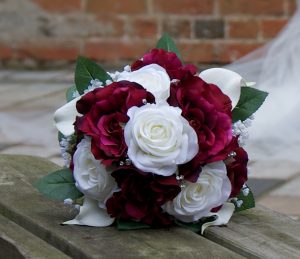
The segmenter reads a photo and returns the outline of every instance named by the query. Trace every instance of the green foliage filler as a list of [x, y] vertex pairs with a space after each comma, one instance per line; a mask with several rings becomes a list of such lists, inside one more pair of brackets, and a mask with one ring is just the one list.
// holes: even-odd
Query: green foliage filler
[[81, 94], [83, 94], [85, 89], [87, 89], [89, 85], [91, 80], [97, 79], [99, 80], [105, 85], [106, 80], [112, 80], [112, 79], [107, 72], [96, 63], [93, 61], [87, 58], [80, 56], [77, 59], [76, 67], [75, 72], [75, 82], [77, 91]]
[[176, 53], [176, 54], [181, 61], [182, 59], [181, 55], [176, 45], [172, 39], [169, 35], [165, 33], [159, 40], [157, 43], [156, 48], [160, 49], [164, 49], [164, 50]]
[[233, 122], [237, 122], [239, 120], [243, 121], [250, 117], [252, 114], [258, 110], [265, 100], [268, 94], [268, 93], [265, 92], [251, 87], [242, 87], [241, 89], [241, 93], [239, 101], [235, 108], [233, 110], [232, 116]]
[[82, 196], [82, 193], [78, 191], [78, 190], [75, 185], [75, 182], [73, 178], [73, 175], [70, 169], [66, 168], [56, 171], [40, 179], [34, 184], [37, 189], [46, 196], [52, 199], [64, 201], [63, 200], [70, 198], [74, 200], [77, 199]]

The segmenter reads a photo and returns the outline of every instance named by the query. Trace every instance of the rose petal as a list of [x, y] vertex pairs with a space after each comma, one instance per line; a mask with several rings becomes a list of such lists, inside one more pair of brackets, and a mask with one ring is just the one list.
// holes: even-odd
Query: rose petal
[[202, 71], [199, 75], [199, 77], [208, 83], [216, 85], [220, 88], [222, 92], [228, 96], [231, 100], [233, 109], [236, 106], [239, 100], [241, 89], [241, 85], [243, 84], [244, 80], [240, 75], [235, 72], [226, 69], [220, 68], [213, 68]]
[[83, 204], [84, 205], [80, 207], [80, 211], [78, 215], [72, 220], [67, 221], [62, 224], [67, 225], [83, 225], [97, 227], [105, 227], [110, 225], [114, 222], [114, 218], [111, 218], [108, 214], [106, 210], [99, 207], [97, 202], [98, 201], [87, 198], [85, 198]]
[[72, 135], [74, 132], [74, 127], [73, 123], [75, 122], [76, 116], [77, 116], [81, 115], [77, 112], [76, 105], [77, 101], [81, 98], [81, 96], [74, 99], [58, 109], [54, 114], [54, 119], [56, 128], [60, 131], [63, 135], [68, 136]]

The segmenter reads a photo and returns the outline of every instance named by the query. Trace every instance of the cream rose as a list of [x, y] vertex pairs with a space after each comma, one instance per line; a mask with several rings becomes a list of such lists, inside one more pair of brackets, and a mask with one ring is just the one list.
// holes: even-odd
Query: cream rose
[[139, 84], [145, 88], [145, 89], [153, 94], [155, 98], [157, 103], [164, 101], [168, 99], [170, 95], [170, 79], [165, 69], [157, 64], [151, 64], [143, 67], [135, 71], [131, 72], [127, 72], [125, 71], [119, 74], [117, 81], [127, 80], [128, 81], [135, 82]]
[[127, 113], [130, 118], [129, 122], [125, 125], [125, 141], [128, 147], [128, 156], [136, 167], [143, 171], [165, 176], [171, 176], [177, 169], [177, 165], [186, 163], [192, 159], [199, 151], [197, 136], [193, 128], [189, 125], [188, 121], [181, 116], [181, 108], [169, 106], [166, 102], [161, 104], [147, 104], [141, 107], [131, 107]]
[[117, 185], [114, 179], [111, 175], [107, 168], [102, 165], [100, 161], [96, 160], [91, 152], [91, 141], [87, 138], [85, 138], [77, 145], [77, 149], [73, 157], [74, 165], [74, 176], [76, 183], [76, 187], [87, 197], [94, 200], [98, 201], [100, 207], [105, 207], [105, 203], [106, 199], [110, 197]]
[[227, 176], [227, 172], [225, 164], [222, 162], [215, 162], [205, 166], [202, 171], [198, 179], [195, 183], [187, 182], [186, 180], [185, 185], [186, 185], [174, 200], [165, 204], [163, 207], [167, 213], [174, 216], [178, 219], [184, 222], [191, 222], [196, 221], [203, 217], [210, 215], [210, 211], [214, 208], [224, 204], [229, 197], [231, 192], [231, 185], [230, 181]]

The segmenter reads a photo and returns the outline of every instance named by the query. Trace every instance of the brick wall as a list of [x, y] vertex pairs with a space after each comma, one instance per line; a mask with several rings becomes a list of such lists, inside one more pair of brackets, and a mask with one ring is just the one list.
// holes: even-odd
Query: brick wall
[[114, 65], [119, 65], [139, 57], [147, 50], [152, 47], [163, 32], [167, 32], [176, 40], [185, 60], [197, 64], [226, 63], [230, 62], [252, 50], [274, 37], [286, 23], [296, 9], [296, 0], [0, 0], [0, 61], [3, 66], [18, 66], [37, 67], [58, 66], [74, 62], [78, 53], [98, 60], [103, 63]]

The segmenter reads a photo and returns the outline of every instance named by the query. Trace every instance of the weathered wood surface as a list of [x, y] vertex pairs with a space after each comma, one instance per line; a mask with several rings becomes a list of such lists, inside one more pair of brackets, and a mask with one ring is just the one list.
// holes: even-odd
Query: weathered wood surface
[[249, 258], [268, 258], [273, 259], [280, 258], [285, 259], [300, 258], [300, 223], [274, 211], [261, 207], [256, 208], [235, 214], [229, 222], [228, 227], [214, 228], [207, 229], [205, 233], [205, 237]]
[[0, 155], [0, 214], [1, 214], [41, 239], [62, 251], [73, 258], [186, 258], [243, 258], [240, 255], [211, 241], [206, 239], [187, 230], [179, 228], [172, 228], [169, 230], [151, 230], [125, 231], [117, 231], [115, 227], [101, 228], [97, 228], [74, 226], [62, 226], [60, 223], [73, 217], [75, 213], [69, 207], [61, 203], [49, 200], [41, 195], [32, 187], [32, 183], [44, 175], [59, 168], [58, 166], [43, 159], [25, 156], [20, 156]]
[[61, 259], [65, 259], [70, 258], [62, 252], [47, 243], [18, 225], [4, 217], [0, 215], [0, 258], [7, 259], [13, 259], [34, 258]]

